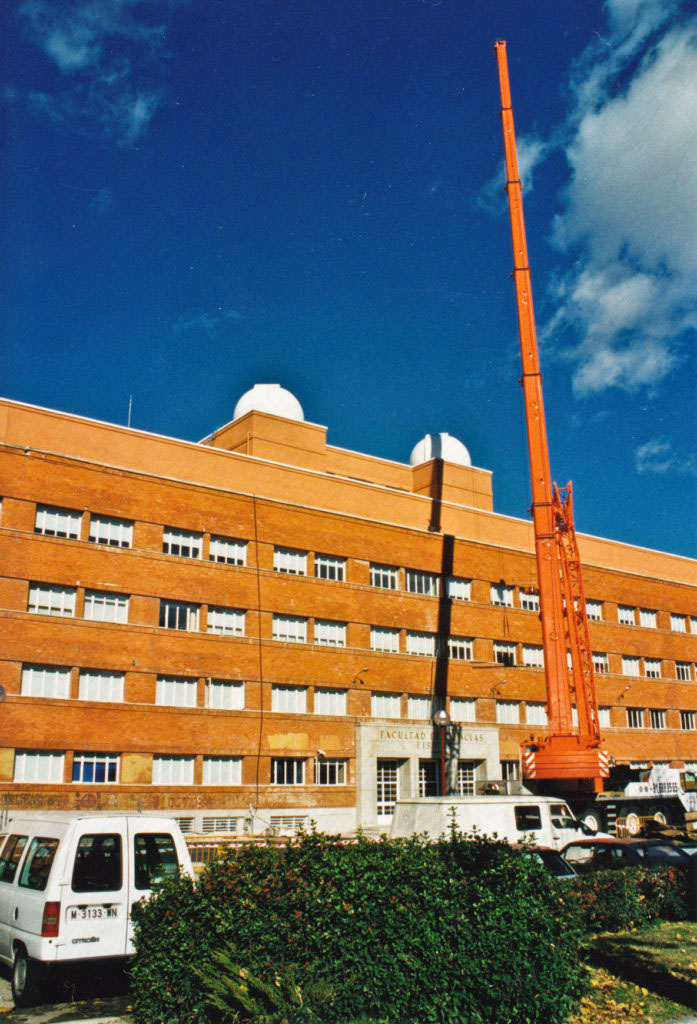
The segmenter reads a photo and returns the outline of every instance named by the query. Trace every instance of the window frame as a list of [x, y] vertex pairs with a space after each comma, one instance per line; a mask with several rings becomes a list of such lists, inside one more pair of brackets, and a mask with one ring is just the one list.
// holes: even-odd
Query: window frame
[[666, 709], [653, 708], [649, 708], [649, 719], [648, 728], [655, 730], [666, 730]]
[[[27, 606], [27, 612], [31, 614], [48, 615], [52, 617], [75, 617], [75, 612], [77, 588], [63, 585], [46, 583], [30, 582], [29, 586]], [[42, 598], [47, 600], [45, 606], [40, 602]], [[53, 600], [57, 598], [61, 600]]]
[[453, 660], [472, 661], [474, 657], [474, 641], [472, 637], [456, 636], [450, 635], [447, 641], [448, 659]]
[[[344, 716], [347, 714], [347, 690], [339, 688], [319, 687], [315, 686], [314, 690], [313, 705], [313, 714], [335, 717]], [[319, 706], [325, 703], [325, 706]]]
[[405, 650], [407, 655], [412, 656], [434, 658], [438, 656], [438, 634], [429, 632], [413, 630], [407, 630], [405, 637]]
[[[155, 753], [153, 757], [152, 772], [152, 785], [171, 786], [194, 786], [194, 772], [195, 758], [191, 755], [176, 755]], [[177, 778], [172, 777], [176, 774]]]
[[636, 626], [636, 607], [624, 605], [619, 604], [617, 612], [618, 616], [618, 624], [630, 626]]
[[[247, 556], [248, 542], [235, 538], [216, 534], [210, 536], [208, 560], [216, 564], [224, 564], [240, 566], [246, 566], [247, 562]], [[229, 547], [232, 551], [235, 549], [241, 550], [241, 554], [225, 554], [225, 548]]]
[[[472, 582], [471, 578], [467, 578], [455, 576], [447, 577], [446, 584], [446, 595], [450, 600], [467, 601], [471, 601], [471, 586]], [[456, 591], [463, 590], [462, 594]]]
[[543, 645], [523, 644], [522, 651], [522, 666], [537, 669], [544, 669], [544, 650]]
[[[204, 696], [204, 707], [211, 710], [235, 711], [245, 709], [245, 682], [237, 680], [209, 677], [205, 679]], [[233, 698], [228, 702], [223, 700], [219, 703], [210, 700], [214, 694], [224, 695], [229, 694]]]
[[192, 603], [166, 598], [160, 598], [159, 627], [184, 632], [198, 632], [200, 619], [200, 605]]
[[[450, 697], [450, 717], [452, 722], [457, 724], [464, 723], [471, 723], [477, 721], [477, 703], [476, 698]], [[465, 708], [471, 709], [471, 717], [468, 717]], [[464, 711], [465, 717], [462, 716]]]
[[[118, 784], [120, 780], [120, 755], [108, 752], [98, 752], [80, 751], [73, 754], [73, 759], [71, 780], [72, 784], [91, 785], [101, 785]], [[104, 769], [102, 778], [98, 778], [100, 768]], [[91, 769], [92, 778], [85, 777], [90, 773], [86, 769]]]
[[633, 730], [640, 729], [644, 729], [644, 713], [645, 709], [642, 707], [626, 707], [627, 728]]
[[203, 533], [169, 526], [165, 526], [163, 532], [162, 553], [172, 556], [200, 560], [202, 556], [203, 544]]
[[[401, 641], [400, 630], [390, 627], [370, 626], [370, 650], [381, 653], [399, 654]], [[385, 645], [385, 640], [394, 641], [395, 644]]]
[[399, 568], [391, 565], [370, 562], [370, 586], [391, 591], [395, 591], [399, 590]]
[[[128, 624], [129, 595], [92, 589], [84, 589], [83, 618], [87, 620], [113, 624]], [[103, 614], [94, 614], [101, 611]]]
[[187, 708], [197, 708], [198, 678], [189, 676], [173, 676], [158, 674], [156, 678], [156, 695], [155, 702], [156, 706]]
[[298, 576], [307, 576], [307, 564], [308, 554], [307, 550], [292, 548], [281, 546], [274, 546], [273, 563], [273, 571], [283, 574]]
[[270, 785], [275, 786], [296, 786], [305, 784], [305, 759], [301, 757], [272, 757], [270, 771]]
[[314, 572], [314, 578], [335, 582], [346, 582], [346, 558], [322, 553], [315, 553], [313, 570]]
[[[78, 683], [78, 699], [83, 701], [122, 703], [124, 699], [125, 673], [121, 673], [102, 670], [80, 669]], [[112, 692], [107, 696], [97, 695], [87, 695], [87, 691], [94, 686], [109, 688], [110, 692], [114, 688], [118, 691], [118, 695], [114, 697]]]
[[65, 753], [61, 751], [41, 750], [22, 748], [14, 751], [13, 783], [49, 784], [54, 785], [63, 784], [65, 775]]
[[440, 591], [438, 575], [427, 571], [412, 569], [405, 569], [405, 592], [422, 596], [438, 597]]
[[496, 699], [496, 720], [497, 724], [510, 725], [520, 725], [520, 701], [514, 700], [506, 700]]
[[[202, 761], [202, 785], [209, 786], [242, 786], [242, 757], [233, 755], [204, 755]], [[229, 778], [222, 776], [229, 775]]]
[[90, 514], [88, 537], [89, 542], [102, 546], [122, 548], [133, 548], [133, 536], [134, 522], [131, 520], [97, 514]]
[[[37, 504], [35, 512], [34, 533], [38, 535], [62, 539], [79, 540], [81, 533], [83, 513], [67, 508], [42, 504]], [[54, 526], [45, 525], [49, 517], [53, 517], [56, 521]], [[58, 529], [58, 525], [63, 521], [66, 529]]]
[[272, 688], [271, 713], [288, 714], [307, 714], [307, 703], [308, 687], [289, 684], [273, 683]]
[[314, 759], [314, 785], [319, 786], [345, 786], [348, 781], [348, 762], [346, 758], [328, 758], [319, 756]]
[[[398, 719], [402, 717], [401, 706], [401, 694], [388, 691], [371, 691], [371, 718], [387, 718], [393, 720]], [[390, 713], [396, 710], [396, 714]]]
[[639, 625], [643, 628], [657, 628], [657, 610], [639, 607]]
[[517, 664], [517, 644], [504, 641], [494, 641], [493, 646], [493, 655], [494, 663], [507, 667], [515, 667]]
[[[272, 624], [272, 639], [277, 642], [288, 643], [307, 643], [307, 629], [308, 621], [307, 617], [288, 615], [280, 613], [274, 613]], [[290, 627], [295, 627], [295, 633], [291, 632]], [[283, 626], [283, 632], [280, 630]]]
[[43, 665], [23, 662], [21, 671], [20, 696], [50, 699], [70, 699], [71, 691], [71, 668], [65, 666]]
[[345, 648], [347, 645], [347, 623], [339, 621], [315, 618], [313, 629], [313, 637], [315, 645], [338, 648]]
[[[226, 606], [215, 606], [209, 605], [207, 609], [207, 624], [206, 629], [207, 633], [213, 635], [241, 637], [245, 636], [246, 615], [245, 610]], [[229, 618], [229, 624], [225, 621]]]
[[490, 604], [495, 607], [510, 608], [514, 608], [514, 588], [504, 583], [490, 583]]

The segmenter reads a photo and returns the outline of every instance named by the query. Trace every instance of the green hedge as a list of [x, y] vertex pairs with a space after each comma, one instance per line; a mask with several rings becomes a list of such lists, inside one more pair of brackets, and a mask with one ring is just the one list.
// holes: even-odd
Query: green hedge
[[575, 906], [586, 932], [617, 931], [645, 925], [656, 919], [683, 920], [687, 917], [687, 872], [680, 868], [649, 869], [641, 867], [628, 867], [623, 869], [603, 871], [578, 876], [568, 885], [568, 898]]
[[[502, 843], [479, 837], [470, 842], [456, 833], [434, 845], [422, 837], [347, 845], [314, 833], [286, 847], [247, 847], [231, 852], [205, 870], [196, 883], [186, 879], [171, 881], [135, 913], [137, 951], [132, 968], [135, 1017], [140, 1024], [188, 1024], [221, 1019], [247, 1021], [393, 1022], [397, 1024], [561, 1024], [575, 1003], [582, 987], [583, 972], [578, 952], [582, 936], [575, 907], [538, 861]], [[214, 988], [218, 1005], [230, 1008], [226, 1016], [206, 1001]]]

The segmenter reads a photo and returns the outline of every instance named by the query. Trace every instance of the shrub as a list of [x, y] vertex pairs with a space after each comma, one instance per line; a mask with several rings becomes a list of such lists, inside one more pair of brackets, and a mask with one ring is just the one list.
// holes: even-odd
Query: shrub
[[[582, 986], [582, 969], [578, 956], [581, 934], [569, 905], [537, 859], [502, 843], [480, 837], [469, 840], [456, 833], [434, 845], [422, 837], [345, 845], [315, 833], [285, 847], [248, 847], [230, 852], [206, 869], [195, 885], [183, 880], [170, 883], [137, 910], [133, 990], [136, 1019], [143, 1024], [165, 1021], [189, 1024], [218, 1019], [263, 1020], [313, 1018], [324, 1022], [382, 1022], [436, 1024], [466, 1020], [470, 1024], [552, 1024], [565, 1020]], [[219, 985], [222, 963], [227, 983]]]
[[685, 870], [675, 868], [651, 869], [640, 867], [629, 867], [619, 870], [601, 871], [579, 876], [568, 885], [568, 898], [580, 914], [584, 929], [588, 932], [617, 931], [640, 926], [656, 919], [680, 920], [685, 918], [687, 909], [686, 892], [687, 879]]

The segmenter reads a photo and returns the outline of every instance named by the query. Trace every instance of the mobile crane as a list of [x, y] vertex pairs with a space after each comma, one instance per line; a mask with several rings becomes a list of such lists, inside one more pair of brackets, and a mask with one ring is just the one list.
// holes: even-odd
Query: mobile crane
[[[499, 76], [506, 173], [514, 262], [513, 278], [515, 286], [522, 365], [522, 375], [532, 496], [532, 507], [548, 706], [549, 733], [526, 746], [523, 753], [523, 777], [543, 789], [553, 780], [556, 789], [594, 793], [600, 791], [609, 772], [608, 756], [602, 749], [592, 659], [580, 561], [573, 521], [572, 487], [569, 482], [563, 493], [551, 480], [541, 378], [531, 286], [505, 42], [498, 41], [495, 47]], [[572, 702], [574, 695], [578, 716], [578, 728], [573, 725]], [[567, 648], [570, 652], [571, 668], [569, 673]]]
[[[505, 41], [494, 44], [499, 77], [506, 174], [514, 263], [513, 277], [516, 295], [532, 497], [532, 508], [548, 707], [548, 733], [522, 745], [523, 780], [530, 787], [547, 794], [560, 794], [592, 827], [614, 829], [615, 821], [624, 819], [632, 832], [638, 829], [641, 818], [655, 816], [659, 821], [697, 825], [697, 781], [694, 773], [675, 767], [655, 766], [639, 780], [616, 792], [603, 790], [610, 773], [608, 756], [602, 745], [580, 557], [573, 522], [572, 484], [561, 491], [551, 479], [535, 322]], [[574, 698], [578, 715], [578, 728], [574, 726], [572, 712]]]

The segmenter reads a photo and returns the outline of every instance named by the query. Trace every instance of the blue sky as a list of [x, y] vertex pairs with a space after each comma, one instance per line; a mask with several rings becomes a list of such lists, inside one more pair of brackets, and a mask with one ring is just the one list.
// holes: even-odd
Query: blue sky
[[329, 443], [404, 462], [425, 432], [448, 431], [466, 443], [475, 465], [493, 470], [496, 510], [524, 517], [530, 503], [508, 220], [502, 184], [502, 147], [494, 41], [507, 39], [554, 479], [574, 482], [578, 530], [697, 558], [697, 19], [691, 4], [668, 0], [546, 1], [534, 5], [512, 0], [104, 0], [17, 0], [3, 4], [0, 82], [5, 128], [0, 159], [2, 219], [2, 392], [6, 397], [125, 424], [131, 395], [133, 427], [197, 441], [230, 418], [238, 397], [256, 382], [279, 382], [298, 396], [308, 420], [327, 425]]

